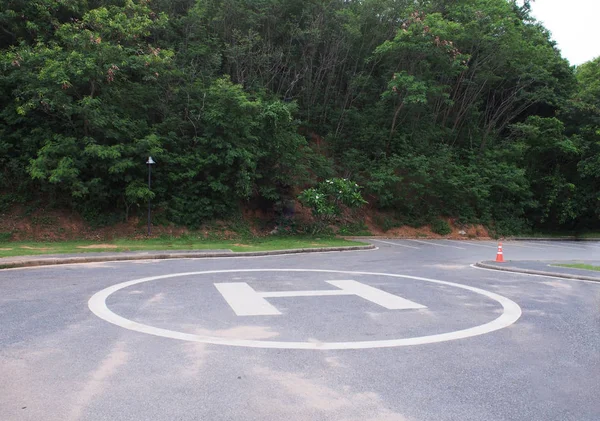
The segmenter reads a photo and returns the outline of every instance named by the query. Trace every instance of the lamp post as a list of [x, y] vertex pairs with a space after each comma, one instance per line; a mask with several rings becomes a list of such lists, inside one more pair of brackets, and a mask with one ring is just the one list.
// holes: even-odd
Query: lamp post
[[[146, 163], [148, 167], [148, 189], [151, 190], [151, 166], [156, 163], [155, 162], [152, 158], [150, 155]], [[147, 231], [147, 235], [150, 236], [151, 234], [151, 199], [149, 195], [148, 200], [148, 210]]]

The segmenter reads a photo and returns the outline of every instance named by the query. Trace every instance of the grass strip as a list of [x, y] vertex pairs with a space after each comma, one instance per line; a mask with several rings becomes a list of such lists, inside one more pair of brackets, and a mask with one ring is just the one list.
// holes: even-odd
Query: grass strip
[[0, 243], [0, 257], [6, 257], [51, 254], [68, 254], [92, 252], [119, 252], [147, 250], [165, 251], [172, 250], [215, 250], [228, 249], [235, 252], [254, 251], [264, 251], [309, 248], [350, 246], [365, 245], [365, 243], [353, 241], [332, 237], [327, 238], [297, 237], [284, 237], [254, 238], [230, 240], [215, 240], [189, 237], [175, 238], [155, 238], [138, 240], [128, 239], [117, 239], [113, 241], [96, 242], [92, 241], [73, 241], [39, 242], [29, 241]]
[[596, 266], [587, 264], [557, 264], [559, 265], [554, 265], [556, 266], [570, 268], [580, 269], [594, 271], [600, 271], [600, 266]]

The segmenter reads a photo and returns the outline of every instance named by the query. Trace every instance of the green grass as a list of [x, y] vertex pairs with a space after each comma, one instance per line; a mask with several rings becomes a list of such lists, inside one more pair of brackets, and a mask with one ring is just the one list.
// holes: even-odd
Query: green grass
[[557, 264], [559, 265], [554, 265], [556, 266], [570, 268], [581, 269], [595, 271], [600, 271], [600, 266], [595, 266], [587, 264]]
[[592, 232], [590, 233], [585, 233], [578, 236], [578, 237], [583, 238], [589, 238], [600, 239], [600, 233], [596, 233]]
[[30, 255], [98, 252], [111, 252], [145, 250], [192, 250], [215, 249], [229, 249], [235, 252], [279, 250], [290, 249], [366, 245], [365, 243], [350, 241], [338, 238], [286, 237], [253, 238], [249, 239], [225, 240], [212, 240], [187, 237], [183, 238], [156, 238], [144, 240], [136, 240], [122, 239], [104, 242], [82, 241], [36, 242], [29, 241], [23, 242], [0, 242], [0, 257], [25, 256]]

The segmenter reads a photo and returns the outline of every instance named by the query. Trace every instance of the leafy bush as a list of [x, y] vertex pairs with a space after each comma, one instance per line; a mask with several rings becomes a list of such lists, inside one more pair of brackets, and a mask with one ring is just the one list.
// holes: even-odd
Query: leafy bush
[[365, 223], [361, 221], [362, 222], [357, 222], [349, 223], [342, 225], [339, 229], [338, 234], [342, 235], [351, 236], [367, 236], [372, 235]]
[[490, 232], [492, 236], [497, 237], [503, 237], [513, 235], [528, 235], [532, 233], [532, 229], [528, 221], [522, 218], [507, 218], [496, 221], [490, 228]]
[[333, 230], [328, 226], [323, 226], [319, 223], [315, 222], [307, 222], [301, 221], [291, 218], [284, 218], [277, 225], [276, 235], [281, 236], [314, 235], [312, 234], [318, 233], [323, 236], [334, 236]]
[[341, 215], [343, 207], [352, 208], [358, 208], [367, 203], [363, 198], [360, 192], [360, 188], [358, 184], [344, 178], [332, 178], [319, 183], [316, 187], [305, 190], [298, 196], [299, 201], [305, 206], [311, 209], [312, 214], [318, 225], [318, 230], [323, 229]]
[[441, 235], [446, 235], [451, 234], [452, 230], [450, 226], [447, 221], [440, 219], [436, 219], [431, 225], [431, 230], [435, 233]]
[[375, 216], [374, 219], [375, 224], [379, 227], [385, 232], [386, 232], [394, 228], [400, 227], [402, 224], [394, 218], [387, 216]]

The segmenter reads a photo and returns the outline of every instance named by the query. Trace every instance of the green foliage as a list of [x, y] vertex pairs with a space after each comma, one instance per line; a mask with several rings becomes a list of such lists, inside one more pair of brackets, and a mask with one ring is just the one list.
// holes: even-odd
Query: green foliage
[[394, 218], [387, 216], [375, 216], [373, 220], [374, 220], [375, 224], [379, 227], [385, 232], [386, 232], [394, 228], [400, 227], [401, 223]]
[[2, 243], [9, 242], [12, 238], [12, 232], [0, 232], [0, 243]]
[[330, 220], [341, 215], [342, 209], [342, 205], [351, 208], [356, 208], [368, 203], [362, 198], [359, 185], [347, 179], [335, 178], [328, 179], [318, 184], [317, 187], [306, 189], [300, 194], [298, 198], [303, 205], [309, 207], [315, 217], [322, 219]]
[[308, 160], [298, 156], [298, 151], [307, 146], [305, 139], [297, 133], [297, 124], [292, 115], [296, 105], [266, 98], [254, 97], [245, 92], [241, 86], [233, 84], [227, 77], [215, 80], [209, 87], [193, 93], [195, 97], [194, 111], [183, 111], [194, 115], [185, 126], [187, 135], [184, 141], [166, 124], [160, 129], [167, 131], [163, 144], [165, 149], [160, 166], [166, 174], [165, 187], [170, 186], [169, 196], [166, 204], [171, 221], [194, 227], [207, 220], [232, 215], [239, 211], [239, 203], [256, 196], [275, 202], [287, 194], [291, 186], [302, 180]]
[[280, 236], [284, 237], [289, 236], [311, 236], [317, 234], [324, 237], [330, 237], [335, 235], [333, 228], [330, 226], [323, 225], [320, 221], [302, 221], [291, 218], [287, 218], [278, 222], [276, 236]]
[[237, 215], [237, 217], [232, 219], [228, 221], [227, 225], [227, 229], [233, 232], [242, 238], [249, 238], [253, 236], [251, 226], [248, 221], [244, 219], [241, 215]]
[[5, 212], [15, 205], [23, 202], [23, 198], [20, 195], [12, 193], [8, 193], [6, 194], [0, 195], [0, 212]]
[[[73, 208], [98, 225], [144, 214], [146, 201], [152, 200], [158, 220], [198, 227], [210, 220], [234, 217], [247, 202], [260, 202], [266, 212], [316, 180], [349, 178], [359, 183], [372, 206], [397, 216], [398, 223], [424, 225], [444, 214], [465, 223], [485, 222], [501, 233], [531, 229], [598, 229], [600, 220], [600, 58], [573, 69], [555, 47], [547, 30], [529, 14], [529, 9], [505, 0], [407, 1], [375, 0], [319, 3], [284, 0], [247, 1], [141, 0], [16, 0], [0, 7], [0, 211], [22, 201]], [[350, 193], [323, 186], [303, 192], [301, 197], [319, 219], [318, 228], [340, 216], [339, 205], [362, 205], [362, 195]], [[145, 159], [154, 156], [152, 188], [148, 188]], [[293, 231], [312, 231], [315, 227], [293, 227]]]
[[434, 233], [445, 236], [449, 234], [453, 231], [452, 230], [448, 222], [444, 220], [440, 219], [437, 219], [431, 223], [431, 229]]
[[362, 196], [358, 184], [344, 178], [328, 179], [320, 183], [315, 187], [304, 190], [298, 197], [299, 201], [308, 208], [310, 208], [313, 216], [319, 224], [321, 228], [324, 228], [342, 215], [343, 207], [352, 208], [358, 208], [367, 203]]
[[514, 235], [528, 235], [532, 234], [532, 230], [531, 223], [527, 220], [523, 218], [515, 217], [507, 217], [504, 219], [499, 219], [495, 221], [490, 227], [490, 234], [494, 237], [502, 237]]
[[339, 227], [338, 234], [346, 236], [368, 236], [372, 235], [365, 223], [361, 221], [357, 222], [353, 222], [344, 224]]

